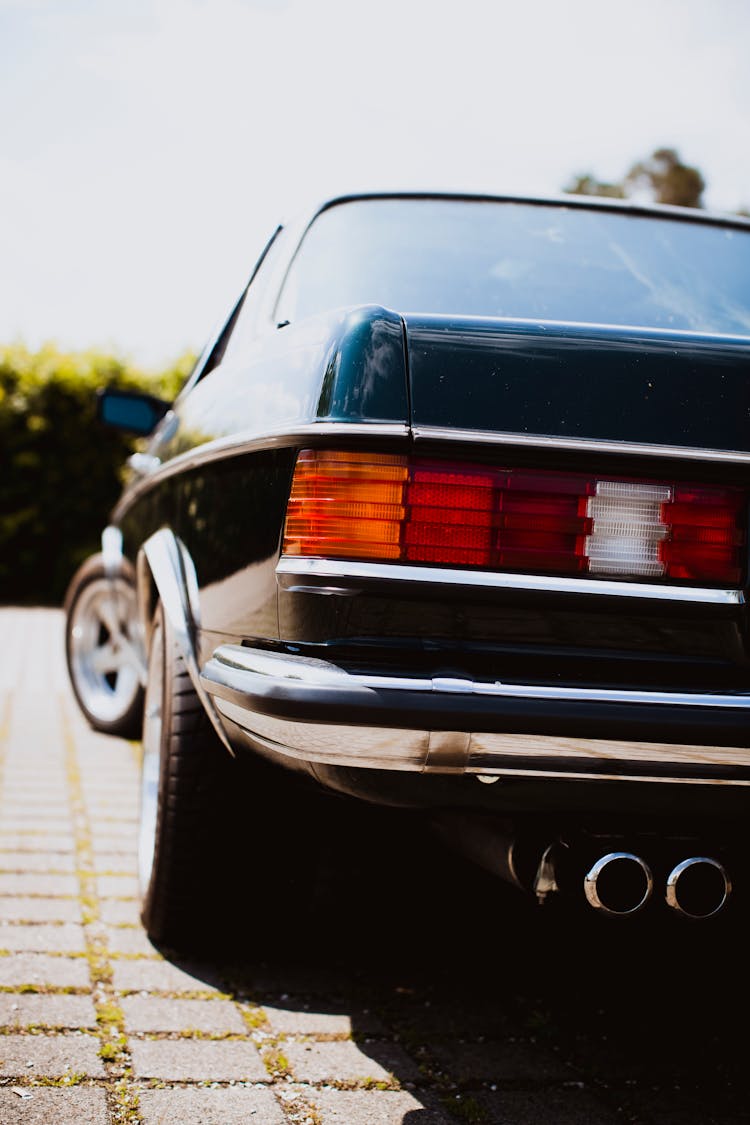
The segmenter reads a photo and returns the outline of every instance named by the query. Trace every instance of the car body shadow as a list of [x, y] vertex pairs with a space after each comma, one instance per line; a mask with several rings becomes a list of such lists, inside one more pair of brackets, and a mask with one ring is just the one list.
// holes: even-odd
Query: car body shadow
[[[683, 1125], [738, 1121], [744, 1112], [745, 1036], [728, 1030], [745, 1024], [747, 1005], [743, 918], [738, 915], [696, 926], [672, 916], [658, 903], [650, 917], [619, 920], [602, 919], [580, 902], [545, 909], [462, 861], [430, 837], [392, 816], [378, 848], [330, 857], [315, 896], [300, 905], [299, 924], [289, 930], [283, 945], [260, 958], [235, 950], [231, 958], [188, 967], [209, 984], [269, 1015], [263, 1027], [293, 1058], [289, 1073], [322, 1097], [334, 1097], [326, 1090], [392, 1092], [393, 1121], [409, 1125], [456, 1120], [486, 1122], [534, 1119], [540, 1125], [584, 1120], [648, 1122], [675, 1117]], [[410, 1102], [399, 1109], [394, 1097], [397, 1090]]]

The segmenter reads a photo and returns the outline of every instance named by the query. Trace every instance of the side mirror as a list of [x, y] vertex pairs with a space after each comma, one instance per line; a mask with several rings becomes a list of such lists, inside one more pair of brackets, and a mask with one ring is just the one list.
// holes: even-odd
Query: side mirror
[[119, 390], [112, 388], [97, 391], [97, 417], [103, 424], [141, 436], [148, 436], [170, 409], [171, 404], [149, 394]]

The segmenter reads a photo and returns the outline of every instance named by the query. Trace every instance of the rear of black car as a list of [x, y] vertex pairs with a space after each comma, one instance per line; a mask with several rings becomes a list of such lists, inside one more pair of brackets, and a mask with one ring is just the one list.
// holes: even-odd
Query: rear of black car
[[[428, 307], [437, 311], [402, 314], [410, 416], [404, 438], [381, 431], [314, 441], [298, 451], [278, 569], [280, 648], [275, 654], [234, 653], [237, 693], [256, 675], [254, 736], [268, 745], [295, 744], [324, 784], [373, 799], [431, 807], [438, 825], [482, 861], [535, 892], [541, 900], [584, 874], [588, 901], [611, 913], [632, 913], [646, 903], [657, 885], [677, 912], [708, 917], [729, 898], [750, 784], [747, 573], [750, 316], [746, 295], [748, 231], [737, 225], [550, 207], [506, 204], [501, 235], [475, 239], [473, 256], [438, 255], [423, 298], [408, 264], [402, 294], [385, 286], [375, 297], [391, 308]], [[382, 266], [385, 245], [401, 262], [417, 225], [385, 209], [375, 259]], [[451, 203], [465, 237], [469, 210], [491, 205]], [[456, 235], [442, 223], [439, 241], [453, 247]]]

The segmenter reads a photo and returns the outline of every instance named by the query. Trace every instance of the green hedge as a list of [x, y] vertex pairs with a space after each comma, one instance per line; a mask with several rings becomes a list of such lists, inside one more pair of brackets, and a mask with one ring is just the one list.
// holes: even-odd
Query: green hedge
[[58, 604], [75, 569], [88, 554], [98, 550], [101, 531], [119, 493], [123, 463], [138, 443], [118, 432], [101, 426], [95, 419], [95, 391], [103, 385], [145, 390], [168, 399], [173, 398], [195, 360], [188, 352], [160, 374], [147, 373], [118, 357], [97, 352], [64, 353], [49, 344], [34, 353], [19, 345], [0, 348], [0, 602]]

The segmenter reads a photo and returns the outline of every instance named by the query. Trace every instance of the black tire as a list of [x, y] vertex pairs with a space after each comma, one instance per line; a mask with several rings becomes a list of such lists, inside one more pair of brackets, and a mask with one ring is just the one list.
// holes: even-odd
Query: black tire
[[[213, 729], [195, 689], [160, 605], [152, 626], [144, 720], [144, 771], [141, 799], [141, 833], [139, 856], [143, 923], [153, 942], [179, 950], [205, 946], [215, 932], [221, 911], [219, 891], [232, 817], [226, 806], [232, 794], [232, 760]], [[156, 794], [150, 791], [158, 763], [158, 782]], [[151, 811], [155, 797], [155, 822]]]
[[[136, 619], [135, 583], [130, 569], [125, 561], [115, 575], [106, 569], [101, 554], [88, 559], [75, 574], [68, 588], [64, 602], [66, 662], [72, 688], [80, 709], [92, 727], [100, 732], [136, 739], [141, 731], [144, 693], [140, 681], [142, 663], [138, 650]], [[97, 657], [105, 657], [107, 644], [112, 651], [111, 666], [107, 671], [97, 667]]]
[[[144, 742], [139, 860], [143, 923], [152, 942], [181, 953], [242, 953], [278, 950], [291, 935], [299, 909], [299, 893], [315, 877], [315, 842], [302, 842], [316, 805], [314, 790], [298, 788], [293, 777], [259, 760], [236, 760], [221, 743], [196, 692], [161, 605], [152, 625], [143, 730]], [[259, 859], [260, 848], [270, 851], [265, 866]]]

